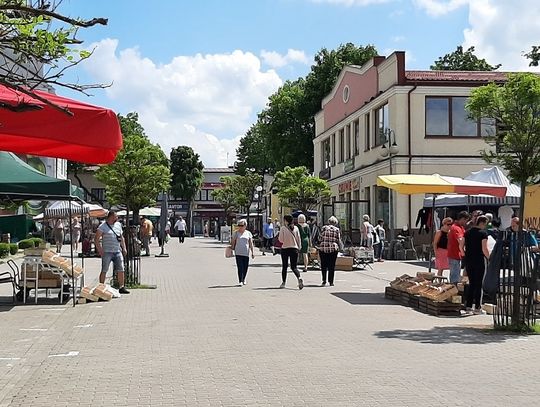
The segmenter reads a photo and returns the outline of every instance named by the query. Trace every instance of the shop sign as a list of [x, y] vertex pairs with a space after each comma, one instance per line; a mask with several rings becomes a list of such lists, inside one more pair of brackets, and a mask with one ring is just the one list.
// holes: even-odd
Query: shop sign
[[524, 228], [538, 230], [540, 229], [540, 184], [536, 185], [527, 186], [525, 192], [524, 215]]
[[360, 177], [356, 177], [358, 178], [354, 178], [351, 183], [351, 189], [354, 190], [359, 190], [360, 188]]
[[344, 163], [344, 172], [346, 173], [351, 171], [354, 170], [354, 158], [353, 158], [346, 160]]
[[345, 192], [350, 192], [352, 187], [352, 182], [353, 181], [349, 180], [338, 184], [338, 190], [340, 194], [347, 193]]
[[188, 205], [186, 204], [170, 204], [168, 205], [169, 209], [174, 210], [187, 210]]

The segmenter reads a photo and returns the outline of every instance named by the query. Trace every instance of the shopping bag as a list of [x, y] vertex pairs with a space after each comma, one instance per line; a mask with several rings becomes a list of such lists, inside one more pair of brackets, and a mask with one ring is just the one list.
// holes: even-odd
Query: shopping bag
[[234, 256], [232, 248], [229, 246], [228, 245], [225, 249], [225, 257], [228, 258], [232, 258]]

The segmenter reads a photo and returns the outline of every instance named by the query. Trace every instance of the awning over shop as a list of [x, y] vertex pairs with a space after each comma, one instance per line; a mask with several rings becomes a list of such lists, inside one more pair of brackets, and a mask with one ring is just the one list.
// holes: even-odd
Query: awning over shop
[[8, 199], [17, 200], [45, 198], [51, 196], [62, 196], [69, 197], [71, 194], [71, 185], [69, 180], [62, 180], [48, 176], [38, 171], [21, 160], [15, 154], [7, 152], [0, 152], [0, 194]]

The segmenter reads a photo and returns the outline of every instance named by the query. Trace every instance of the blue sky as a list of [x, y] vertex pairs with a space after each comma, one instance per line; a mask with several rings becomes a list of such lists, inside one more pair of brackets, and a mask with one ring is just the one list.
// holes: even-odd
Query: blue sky
[[167, 154], [174, 145], [189, 144], [198, 152], [207, 166], [232, 164], [239, 139], [253, 122], [269, 96], [286, 80], [303, 76], [308, 72], [315, 53], [323, 47], [331, 49], [343, 43], [352, 42], [358, 45], [374, 44], [383, 56], [397, 49], [406, 51], [408, 69], [427, 69], [438, 57], [454, 50], [457, 45], [475, 45], [478, 54], [492, 63], [502, 63], [505, 70], [527, 70], [525, 59], [521, 56], [540, 35], [536, 22], [540, 16], [540, 2], [533, 0], [508, 1], [504, 0], [201, 0], [156, 0], [152, 2], [139, 0], [64, 0], [59, 9], [65, 14], [87, 18], [108, 17], [109, 25], [82, 30], [80, 36], [95, 53], [89, 61], [71, 72], [68, 79], [89, 83], [113, 83], [106, 91], [95, 90], [89, 102], [109, 107], [120, 113], [137, 111], [150, 138], [161, 145]]

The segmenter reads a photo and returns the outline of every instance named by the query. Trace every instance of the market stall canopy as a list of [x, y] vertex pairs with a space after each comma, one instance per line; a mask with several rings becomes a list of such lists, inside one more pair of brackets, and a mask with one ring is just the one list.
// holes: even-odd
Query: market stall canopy
[[[38, 214], [31, 219], [39, 221], [45, 218], [65, 218], [69, 217], [69, 204], [64, 201], [54, 201], [49, 204], [44, 213]], [[107, 216], [108, 211], [103, 208], [99, 205], [95, 204], [83, 203], [83, 214], [87, 214], [91, 217], [95, 217], [99, 218]], [[72, 216], [80, 216], [81, 212], [81, 205], [77, 202], [71, 202]]]
[[458, 177], [442, 176], [438, 174], [429, 175], [415, 174], [397, 174], [393, 175], [377, 176], [377, 185], [395, 190], [402, 194], [443, 194], [452, 193], [470, 195], [485, 194], [500, 197], [505, 197], [507, 188], [505, 186], [495, 185], [483, 182], [462, 179]]
[[41, 91], [33, 91], [39, 96], [57, 105], [68, 109], [72, 114], [71, 116], [39, 100], [0, 85], [0, 150], [21, 153], [50, 157], [56, 157], [89, 164], [103, 164], [112, 162], [122, 147], [122, 137], [120, 127], [115, 113], [108, 109], [95, 106]]
[[[21, 160], [15, 154], [7, 152], [0, 152], [0, 195], [14, 200], [35, 199], [38, 197], [61, 196], [68, 198], [71, 192], [71, 185], [69, 180], [62, 180], [48, 176], [38, 171]], [[0, 135], [0, 144], [3, 136]]]
[[[485, 168], [479, 171], [473, 172], [464, 179], [467, 180], [484, 182], [507, 187], [506, 196], [501, 198], [490, 196], [485, 194], [475, 195], [464, 195], [446, 194], [440, 195], [435, 198], [435, 207], [456, 206], [481, 205], [509, 205], [514, 206], [519, 205], [520, 194], [521, 195], [519, 186], [511, 183], [504, 173], [497, 167]], [[424, 200], [424, 207], [432, 207], [432, 197], [427, 196]]]
[[[147, 216], [160, 217], [161, 212], [160, 208], [154, 208], [146, 207], [139, 210], [139, 215], [142, 216]], [[120, 216], [125, 216], [127, 211], [123, 210], [116, 213]]]
[[108, 216], [107, 215], [108, 211], [99, 205], [95, 204], [84, 203], [86, 204], [82, 205], [86, 208], [87, 208], [89, 216], [91, 217], [95, 217], [99, 218]]

